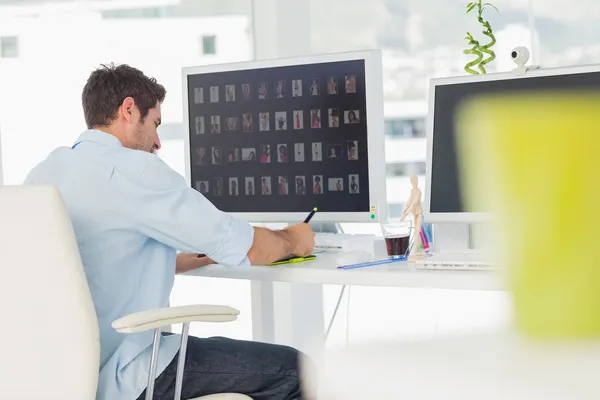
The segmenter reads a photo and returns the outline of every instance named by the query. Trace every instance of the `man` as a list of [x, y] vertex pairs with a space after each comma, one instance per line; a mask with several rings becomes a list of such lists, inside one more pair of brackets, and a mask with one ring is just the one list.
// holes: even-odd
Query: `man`
[[[70, 147], [58, 148], [31, 171], [25, 184], [53, 184], [60, 189], [71, 217], [99, 322], [101, 343], [101, 361], [97, 400], [128, 400], [143, 399], [151, 353], [152, 332], [133, 334], [119, 334], [111, 328], [111, 322], [130, 313], [167, 306], [175, 274], [215, 262], [231, 266], [248, 267], [272, 262], [289, 254], [308, 255], [314, 248], [314, 234], [306, 223], [278, 231], [257, 228], [218, 210], [201, 194], [187, 186], [184, 179], [153, 154], [161, 145], [157, 133], [161, 120], [161, 104], [165, 97], [165, 89], [140, 71], [126, 65], [103, 66], [91, 74], [83, 90], [82, 100], [87, 129]], [[190, 337], [185, 365], [183, 395], [185, 399], [213, 393], [232, 392], [247, 394], [255, 399], [302, 399], [298, 371], [299, 352], [288, 347], [218, 338], [202, 339]], [[161, 339], [154, 399], [173, 399], [180, 335], [165, 335]], [[176, 248], [187, 253], [176, 254]]]

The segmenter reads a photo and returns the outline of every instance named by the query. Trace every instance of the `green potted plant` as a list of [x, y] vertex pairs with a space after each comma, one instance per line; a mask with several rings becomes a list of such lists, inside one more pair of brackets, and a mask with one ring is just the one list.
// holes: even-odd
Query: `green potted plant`
[[466, 13], [468, 14], [476, 10], [478, 23], [482, 25], [484, 29], [482, 33], [489, 38], [489, 42], [483, 46], [471, 33], [467, 32], [465, 39], [471, 47], [463, 52], [467, 55], [476, 57], [475, 59], [467, 63], [464, 68], [467, 73], [474, 74], [486, 74], [486, 66], [496, 58], [495, 54], [491, 49], [496, 43], [496, 39], [493, 33], [493, 30], [490, 24], [483, 16], [484, 11], [488, 8], [494, 8], [498, 13], [498, 9], [491, 3], [483, 3], [482, 0], [479, 0], [468, 3]]

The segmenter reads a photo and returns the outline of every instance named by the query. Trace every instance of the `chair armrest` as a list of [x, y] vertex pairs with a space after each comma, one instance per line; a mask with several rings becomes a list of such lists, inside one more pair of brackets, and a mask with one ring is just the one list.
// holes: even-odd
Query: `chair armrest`
[[232, 307], [221, 305], [190, 305], [184, 306], [157, 309], [138, 312], [123, 317], [112, 322], [112, 327], [117, 331], [121, 333], [135, 333], [154, 329], [174, 324], [194, 322], [228, 322], [236, 320], [240, 312]]

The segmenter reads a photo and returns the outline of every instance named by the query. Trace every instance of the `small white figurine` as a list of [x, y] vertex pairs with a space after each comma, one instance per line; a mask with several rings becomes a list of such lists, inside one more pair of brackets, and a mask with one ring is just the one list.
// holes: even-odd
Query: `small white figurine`
[[420, 252], [421, 242], [421, 238], [420, 234], [422, 223], [422, 217], [423, 211], [421, 203], [421, 199], [422, 195], [421, 191], [418, 187], [418, 177], [411, 174], [410, 179], [412, 186], [411, 194], [406, 204], [401, 221], [404, 221], [411, 212], [413, 214], [414, 228], [414, 242], [412, 247], [410, 259], [415, 259], [423, 257], [427, 256]]

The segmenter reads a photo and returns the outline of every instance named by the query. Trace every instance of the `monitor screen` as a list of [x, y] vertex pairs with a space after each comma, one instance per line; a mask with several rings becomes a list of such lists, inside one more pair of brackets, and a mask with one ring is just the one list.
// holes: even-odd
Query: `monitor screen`
[[485, 94], [504, 94], [512, 92], [552, 91], [586, 89], [600, 89], [600, 68], [596, 71], [570, 68], [529, 72], [527, 76], [519, 77], [509, 74], [491, 74], [487, 77], [464, 77], [442, 80], [432, 80], [433, 112], [430, 118], [433, 125], [428, 144], [428, 177], [426, 211], [433, 220], [462, 222], [472, 220], [468, 214], [484, 214], [489, 210], [466, 209], [461, 193], [461, 187], [455, 141], [455, 119], [458, 109], [464, 101], [473, 96]]
[[371, 213], [373, 201], [370, 197], [369, 115], [367, 110], [366, 69], [364, 59], [356, 59], [269, 67], [194, 73], [187, 74], [187, 102], [189, 129], [189, 172], [191, 185], [205, 196], [218, 208], [227, 212], [248, 214], [263, 213], [306, 213], [316, 206], [320, 213]]

